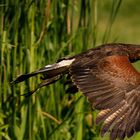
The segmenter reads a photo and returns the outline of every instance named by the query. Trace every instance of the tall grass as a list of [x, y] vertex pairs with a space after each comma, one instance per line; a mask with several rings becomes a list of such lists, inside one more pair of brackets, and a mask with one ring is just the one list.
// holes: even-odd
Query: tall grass
[[[94, 120], [96, 116], [96, 112], [91, 110], [92, 109], [80, 92], [75, 95], [65, 94], [64, 86], [63, 85], [64, 79], [50, 86], [42, 88], [29, 98], [26, 98], [19, 95], [27, 92], [35, 88], [37, 84], [40, 80], [39, 77], [31, 79], [19, 85], [12, 86], [9, 84], [17, 75], [30, 72], [47, 64], [55, 62], [58, 59], [70, 55], [74, 55], [90, 48], [95, 47], [97, 43], [98, 28], [98, 8], [100, 5], [101, 1], [93, 0], [50, 0], [44, 0], [40, 1], [36, 0], [3, 0], [0, 3], [0, 45], [1, 43], [0, 52], [0, 139], [15, 140], [47, 140], [45, 139], [54, 140], [66, 140], [99, 139], [99, 131], [100, 127], [95, 127]], [[106, 30], [102, 35], [102, 39], [100, 43], [108, 41], [112, 26], [116, 18], [119, 8], [121, 4], [121, 0], [113, 0], [110, 9], [110, 17], [106, 26]]]

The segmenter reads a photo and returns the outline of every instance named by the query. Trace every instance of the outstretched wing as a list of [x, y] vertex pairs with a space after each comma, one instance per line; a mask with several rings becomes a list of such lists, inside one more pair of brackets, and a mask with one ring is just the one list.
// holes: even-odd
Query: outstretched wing
[[133, 67], [129, 61], [128, 56], [108, 56], [100, 59], [93, 59], [89, 57], [86, 57], [75, 60], [71, 66], [70, 72], [72, 76], [72, 80], [88, 99], [92, 106], [96, 109], [101, 110], [96, 119], [96, 123], [104, 122], [101, 132], [102, 137], [107, 131], [111, 130], [110, 137], [113, 140], [117, 138], [123, 139], [126, 135], [128, 137], [132, 136], [135, 131], [139, 131], [140, 129], [140, 75]]

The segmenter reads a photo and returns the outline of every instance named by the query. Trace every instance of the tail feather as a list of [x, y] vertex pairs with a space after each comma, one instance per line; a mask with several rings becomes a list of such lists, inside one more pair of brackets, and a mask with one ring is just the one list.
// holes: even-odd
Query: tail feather
[[24, 74], [19, 76], [14, 80], [10, 83], [12, 84], [16, 84], [24, 81], [30, 78], [31, 77], [35, 76], [39, 74], [42, 74], [44, 77], [44, 79], [49, 79], [54, 77], [58, 75], [62, 75], [60, 74], [65, 73], [68, 71], [69, 67], [74, 60], [75, 59], [71, 59], [69, 60], [63, 60], [57, 63], [50, 65], [48, 65], [42, 68], [31, 73]]
[[31, 91], [27, 92], [29, 93], [22, 94], [22, 96], [26, 96], [26, 97], [30, 96], [34, 93], [39, 89], [43, 87], [53, 83], [57, 81], [61, 78], [61, 75], [60, 75], [53, 77], [49, 79], [44, 80], [40, 83], [39, 83], [35, 89]]

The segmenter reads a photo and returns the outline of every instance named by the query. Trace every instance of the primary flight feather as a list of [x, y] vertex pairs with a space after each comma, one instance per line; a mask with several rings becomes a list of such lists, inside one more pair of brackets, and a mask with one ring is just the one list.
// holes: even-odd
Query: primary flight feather
[[103, 137], [106, 132], [110, 132], [110, 139], [115, 140], [116, 138], [123, 139], [126, 137], [131, 137], [135, 132], [140, 131], [140, 73], [137, 72], [131, 63], [135, 62], [140, 59], [140, 45], [114, 43], [112, 44], [105, 44], [72, 57], [67, 58], [63, 59], [56, 63], [51, 65], [48, 65], [34, 72], [27, 74], [21, 75], [14, 80], [12, 84], [21, 82], [31, 77], [39, 74], [43, 75], [43, 81], [38, 85], [36, 89], [30, 92], [29, 94], [33, 94], [37, 89], [50, 84], [58, 80], [65, 74], [69, 74], [73, 82], [82, 93], [86, 96], [88, 100], [91, 104], [93, 108], [100, 110], [100, 111], [96, 119], [97, 124], [103, 122], [103, 126], [101, 130], [101, 134]]

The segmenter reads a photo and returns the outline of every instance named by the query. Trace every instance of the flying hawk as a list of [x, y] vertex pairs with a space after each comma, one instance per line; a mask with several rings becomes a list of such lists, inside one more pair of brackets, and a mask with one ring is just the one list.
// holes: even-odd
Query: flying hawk
[[135, 62], [140, 59], [140, 45], [114, 43], [112, 44], [107, 44], [99, 46], [98, 47], [68, 58], [63, 59], [54, 64], [46, 66], [34, 72], [22, 75], [16, 78], [12, 83], [18, 83], [23, 81], [33, 76], [40, 74], [44, 76], [42, 81], [35, 90], [30, 92], [30, 94], [34, 93], [37, 89], [41, 87], [52, 83], [58, 80], [65, 74], [69, 74], [73, 82], [82, 93], [86, 96], [88, 100], [91, 104], [94, 109], [100, 110], [100, 111], [96, 119], [97, 124], [103, 122], [103, 126], [101, 130], [101, 136], [104, 136], [105, 132], [110, 132], [110, 139], [115, 140], [116, 138], [123, 139], [126, 137], [131, 137], [135, 132], [140, 131], [140, 73], [137, 72], [131, 63]]

